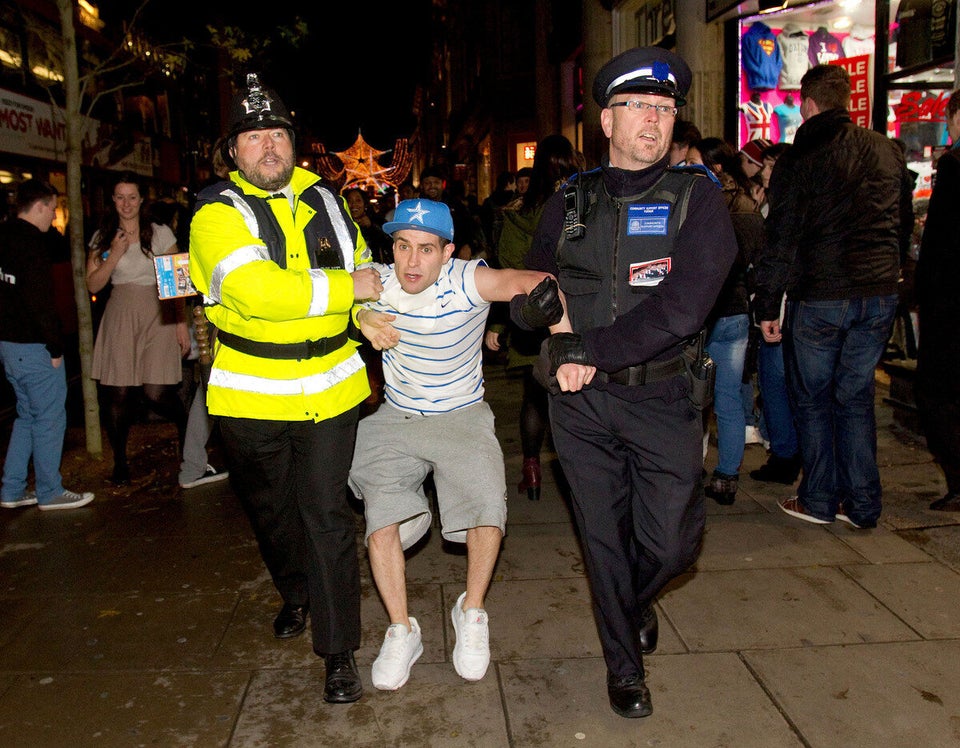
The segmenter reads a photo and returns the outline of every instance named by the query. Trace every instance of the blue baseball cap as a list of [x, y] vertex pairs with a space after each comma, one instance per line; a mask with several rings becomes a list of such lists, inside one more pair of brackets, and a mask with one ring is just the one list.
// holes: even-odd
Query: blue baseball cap
[[407, 229], [423, 231], [436, 235], [449, 242], [453, 240], [454, 230], [452, 217], [448, 206], [443, 203], [421, 198], [400, 201], [395, 210], [393, 221], [388, 222], [383, 225], [384, 232], [391, 235], [400, 230]]

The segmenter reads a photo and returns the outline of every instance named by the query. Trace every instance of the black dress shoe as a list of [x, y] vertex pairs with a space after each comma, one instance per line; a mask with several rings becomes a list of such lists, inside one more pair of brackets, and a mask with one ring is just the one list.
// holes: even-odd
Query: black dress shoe
[[306, 627], [306, 617], [309, 610], [309, 605], [299, 606], [295, 606], [285, 602], [274, 621], [273, 626], [276, 638], [283, 639], [295, 637], [303, 633]]
[[945, 496], [931, 503], [929, 507], [931, 510], [940, 511], [960, 512], [960, 493], [949, 491]]
[[628, 718], [641, 718], [651, 715], [653, 710], [650, 693], [644, 682], [643, 676], [638, 674], [617, 678], [608, 675], [608, 694], [611, 707], [618, 715]]
[[639, 633], [639, 641], [642, 654], [651, 654], [656, 650], [658, 642], [658, 636], [659, 630], [657, 613], [652, 603], [643, 613], [641, 617]]
[[362, 686], [352, 650], [336, 654], [325, 656], [326, 676], [324, 694], [323, 698], [326, 703], [350, 703], [359, 700], [362, 695]]

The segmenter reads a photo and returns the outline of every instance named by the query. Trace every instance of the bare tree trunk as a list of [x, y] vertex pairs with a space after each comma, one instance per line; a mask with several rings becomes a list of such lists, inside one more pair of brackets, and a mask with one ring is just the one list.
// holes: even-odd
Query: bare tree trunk
[[67, 129], [66, 148], [67, 178], [67, 201], [69, 212], [69, 236], [75, 295], [79, 324], [79, 346], [87, 453], [98, 459], [102, 459], [102, 442], [96, 382], [91, 378], [93, 340], [93, 327], [90, 300], [86, 285], [86, 249], [84, 244], [83, 203], [81, 192], [82, 133], [84, 118], [80, 110], [81, 98], [74, 18], [74, 0], [56, 0], [60, 17], [63, 37], [66, 105], [65, 112]]

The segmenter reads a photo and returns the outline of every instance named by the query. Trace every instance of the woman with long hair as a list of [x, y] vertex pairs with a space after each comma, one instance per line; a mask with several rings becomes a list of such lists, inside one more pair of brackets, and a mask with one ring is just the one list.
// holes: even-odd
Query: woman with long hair
[[[545, 203], [569, 176], [583, 168], [582, 158], [565, 136], [554, 134], [544, 138], [537, 146], [527, 190], [503, 210], [503, 221], [496, 254], [502, 268], [524, 269], [523, 261], [529, 249]], [[535, 500], [540, 498], [542, 474], [540, 456], [549, 421], [547, 391], [536, 381], [532, 372], [545, 334], [541, 331], [526, 332], [505, 321], [491, 323], [486, 338], [487, 347], [498, 352], [505, 329], [508, 343], [507, 369], [522, 371], [523, 393], [520, 414], [520, 429], [523, 463], [518, 491], [527, 493], [529, 499]], [[497, 315], [498, 321], [504, 315], [502, 307]]]
[[116, 485], [129, 484], [130, 477], [126, 453], [129, 428], [134, 420], [141, 390], [149, 408], [176, 425], [181, 449], [187, 417], [177, 391], [182, 375], [181, 359], [191, 348], [182, 300], [160, 301], [158, 294], [154, 256], [177, 253], [176, 238], [169, 227], [151, 222], [144, 208], [144, 196], [138, 178], [130, 173], [124, 173], [113, 183], [113, 209], [107, 212], [91, 240], [86, 269], [87, 286], [91, 293], [97, 293], [112, 282], [112, 289], [99, 326], [93, 353], [92, 377], [100, 382], [108, 404], [107, 429], [114, 456], [114, 467], [110, 481]]

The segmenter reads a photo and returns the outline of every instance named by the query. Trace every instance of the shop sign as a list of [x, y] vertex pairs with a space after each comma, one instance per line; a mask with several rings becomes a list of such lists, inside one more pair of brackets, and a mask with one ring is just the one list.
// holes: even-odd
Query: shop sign
[[871, 114], [869, 87], [870, 55], [862, 55], [853, 57], [842, 58], [829, 63], [845, 68], [850, 75], [851, 83], [851, 96], [849, 109], [852, 120], [858, 126], [868, 128]]
[[[66, 123], [64, 111], [49, 102], [44, 102], [0, 88], [0, 152], [45, 159], [64, 163], [66, 156]], [[144, 176], [153, 176], [152, 147], [149, 138], [124, 145], [105, 136], [109, 128], [90, 118], [85, 118], [82, 130], [82, 164], [118, 170], [129, 170]]]
[[895, 114], [897, 123], [901, 124], [927, 122], [947, 122], [947, 105], [951, 94], [948, 90], [935, 95], [922, 91], [911, 91], [903, 94], [899, 102], [893, 105], [893, 110]]
[[0, 89], [0, 151], [5, 152], [54, 160], [63, 161], [66, 148], [66, 125], [63, 111], [49, 103], [22, 96], [12, 92]]
[[637, 41], [640, 46], [653, 46], [661, 43], [669, 36], [675, 33], [675, 7], [674, 0], [650, 0], [635, 13], [637, 24]]

